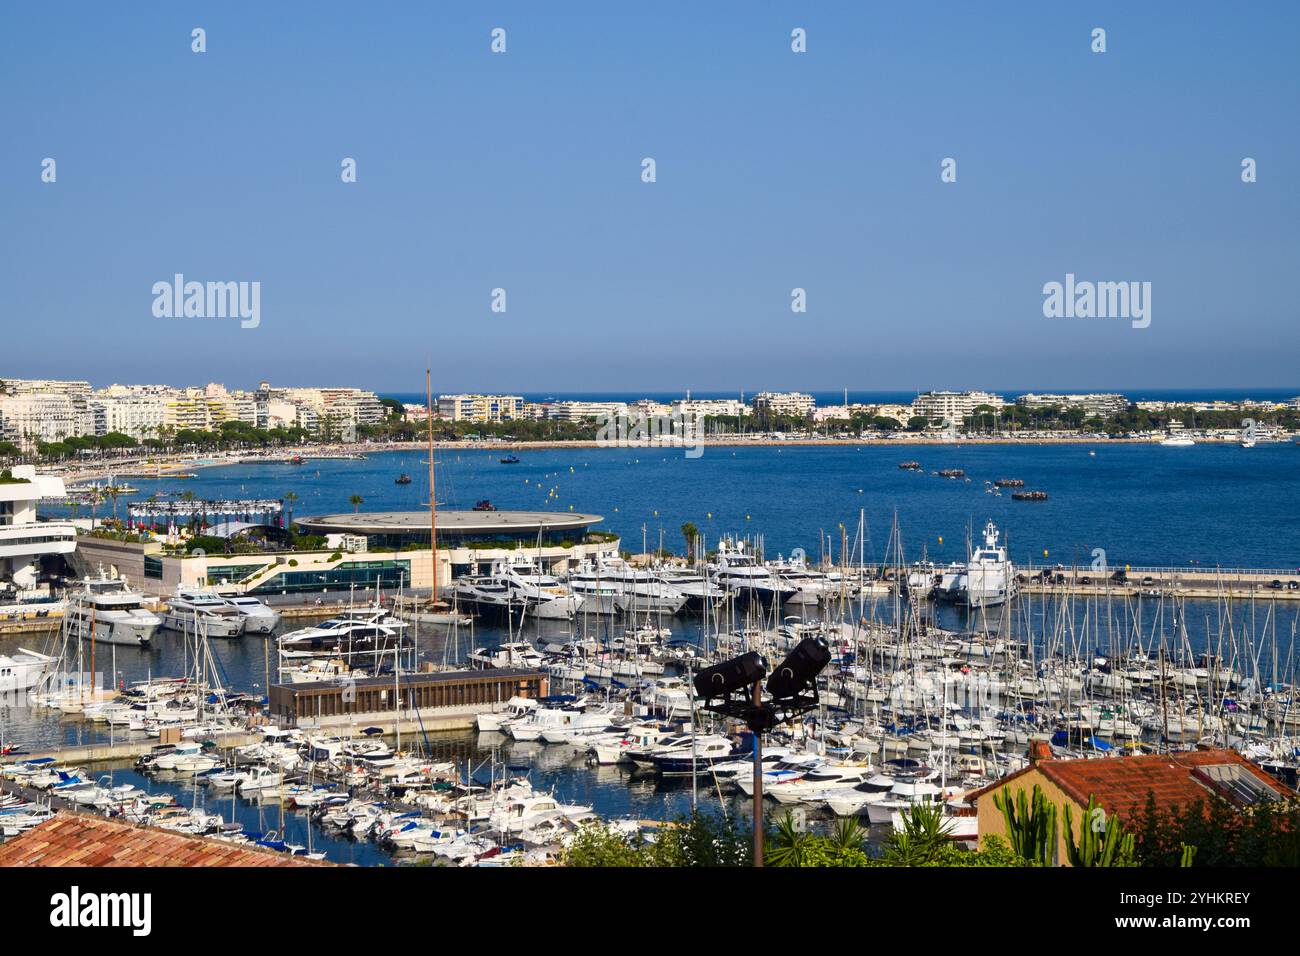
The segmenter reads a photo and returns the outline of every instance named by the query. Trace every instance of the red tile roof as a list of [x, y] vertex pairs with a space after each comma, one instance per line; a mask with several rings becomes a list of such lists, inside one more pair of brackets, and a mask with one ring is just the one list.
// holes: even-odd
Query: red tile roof
[[0, 845], [0, 867], [25, 866], [60, 867], [68, 866], [125, 867], [165, 866], [172, 867], [268, 867], [328, 865], [269, 850], [248, 848], [213, 839], [182, 834], [110, 820], [101, 817], [60, 811], [56, 816], [27, 832]]
[[1215, 749], [1165, 754], [1070, 760], [1042, 760], [1009, 777], [967, 795], [967, 800], [973, 802], [978, 796], [998, 790], [1010, 780], [1033, 769], [1038, 770], [1080, 806], [1086, 806], [1091, 795], [1110, 813], [1130, 813], [1143, 807], [1150, 792], [1161, 809], [1183, 806], [1214, 795], [1224, 795], [1222, 790], [1205, 780], [1198, 768], [1229, 764], [1238, 765], [1280, 796], [1295, 796], [1292, 791], [1234, 751]]

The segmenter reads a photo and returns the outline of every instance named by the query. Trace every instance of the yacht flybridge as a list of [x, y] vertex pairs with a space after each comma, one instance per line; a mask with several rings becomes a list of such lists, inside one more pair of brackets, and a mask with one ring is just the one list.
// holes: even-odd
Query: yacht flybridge
[[154, 634], [164, 623], [161, 619], [143, 606], [143, 595], [130, 589], [125, 579], [105, 573], [102, 569], [97, 577], [82, 580], [80, 590], [69, 598], [66, 612], [70, 633], [79, 639], [102, 643], [141, 647], [149, 645]]

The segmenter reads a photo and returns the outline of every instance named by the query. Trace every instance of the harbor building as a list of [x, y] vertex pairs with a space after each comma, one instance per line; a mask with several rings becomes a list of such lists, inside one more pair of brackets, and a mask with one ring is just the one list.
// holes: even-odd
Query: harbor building
[[[279, 594], [410, 589], [427, 590], [433, 585], [429, 513], [417, 511], [326, 515], [294, 519], [306, 533], [326, 536], [326, 547], [316, 551], [259, 551], [225, 554], [175, 554], [160, 540], [139, 542], [83, 536], [79, 544], [80, 559], [89, 567], [102, 566], [126, 576], [136, 586], [162, 595], [180, 586], [222, 585], [249, 594]], [[438, 588], [447, 587], [454, 577], [489, 571], [493, 561], [526, 555], [550, 572], [566, 571], [593, 560], [619, 556], [618, 536], [591, 530], [603, 517], [589, 514], [509, 511], [449, 511], [438, 513]], [[240, 534], [252, 527], [245, 522], [233, 531]]]
[[43, 562], [52, 557], [72, 555], [76, 546], [76, 529], [70, 521], [37, 522], [37, 505], [41, 498], [63, 498], [66, 493], [63, 480], [59, 477], [36, 474], [35, 466], [16, 466], [9, 472], [0, 473], [0, 593], [7, 593], [9, 601], [0, 595], [0, 604], [30, 598], [43, 591], [39, 584]]
[[478, 713], [500, 709], [513, 697], [539, 699], [548, 695], [548, 676], [541, 671], [516, 668], [489, 668], [485, 669], [411, 673], [343, 681], [314, 681], [271, 685], [268, 696], [270, 715], [281, 726], [327, 727], [412, 720], [427, 731], [471, 728]]
[[965, 796], [966, 803], [976, 809], [979, 838], [993, 834], [1007, 841], [1006, 820], [992, 798], [1005, 791], [1014, 802], [1022, 792], [1032, 802], [1035, 786], [1057, 810], [1058, 828], [1057, 865], [1067, 865], [1065, 808], [1070, 807], [1076, 844], [1092, 797], [1107, 815], [1130, 819], [1146, 805], [1149, 794], [1162, 811], [1181, 809], [1197, 802], [1221, 799], [1240, 810], [1259, 804], [1294, 796], [1294, 792], [1237, 753], [1226, 748], [1100, 759], [1052, 759], [1049, 745], [1044, 740], [1031, 743], [1029, 766]]

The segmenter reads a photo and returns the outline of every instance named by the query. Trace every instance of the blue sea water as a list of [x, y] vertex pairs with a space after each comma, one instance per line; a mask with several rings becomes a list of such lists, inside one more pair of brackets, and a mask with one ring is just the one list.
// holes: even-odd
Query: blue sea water
[[[518, 465], [502, 465], [499, 451], [439, 449], [436, 474], [438, 507], [464, 509], [485, 498], [501, 509], [569, 511], [601, 515], [599, 527], [618, 532], [629, 550], [640, 551], [642, 543], [682, 550], [681, 524], [693, 521], [711, 546], [722, 534], [762, 536], [769, 556], [799, 547], [818, 557], [828, 536], [833, 557], [840, 557], [841, 523], [853, 542], [862, 512], [867, 530], [862, 551], [868, 561], [883, 561], [895, 514], [908, 561], [925, 553], [936, 562], [965, 559], [968, 530], [976, 536], [990, 518], [1003, 530], [1017, 564], [1090, 563], [1094, 548], [1105, 549], [1109, 565], [1300, 568], [1300, 447], [1286, 442], [1245, 449], [1231, 443], [1172, 448], [1143, 444], [861, 446], [848, 443], [834, 446], [708, 447], [694, 460], [678, 449], [621, 448], [523, 449]], [[156, 491], [193, 491], [199, 498], [297, 496], [297, 516], [351, 512], [350, 496], [363, 496], [362, 510], [425, 510], [428, 502], [427, 456], [421, 451], [373, 453], [367, 460], [319, 460], [300, 465], [252, 464], [201, 469], [193, 480], [133, 479], [143, 498]], [[1003, 477], [1024, 479], [1026, 488], [1048, 491], [1046, 502], [1020, 502], [986, 493], [986, 483]], [[930, 473], [945, 468], [963, 468], [969, 481], [942, 479]], [[898, 469], [905, 458], [921, 462], [920, 473]], [[410, 486], [393, 484], [402, 471], [414, 477]]]

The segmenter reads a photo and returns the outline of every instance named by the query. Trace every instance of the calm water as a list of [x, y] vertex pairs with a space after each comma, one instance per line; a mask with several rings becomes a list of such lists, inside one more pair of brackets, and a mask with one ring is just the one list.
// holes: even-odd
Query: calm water
[[[866, 560], [883, 560], [895, 512], [908, 559], [964, 560], [968, 533], [991, 519], [1005, 532], [1016, 563], [1090, 562], [1093, 548], [1104, 548], [1110, 564], [1300, 568], [1300, 448], [1290, 442], [1245, 449], [1234, 444], [1165, 449], [1156, 445], [710, 447], [696, 460], [675, 452], [629, 449], [523, 450], [520, 464], [502, 466], [495, 451], [438, 451], [438, 499], [440, 507], [467, 508], [485, 497], [499, 508], [586, 512], [604, 516], [601, 526], [622, 535], [625, 548], [639, 552], [643, 541], [681, 551], [683, 522], [696, 523], [711, 547], [721, 534], [762, 535], [769, 555], [799, 547], [816, 558], [826, 534], [838, 558], [842, 523], [852, 543], [862, 509], [866, 520]], [[310, 461], [304, 465], [242, 465], [199, 470], [196, 479], [132, 479], [145, 497], [158, 490], [208, 497], [298, 497], [296, 515], [350, 512], [353, 493], [364, 497], [363, 510], [418, 510], [428, 507], [427, 466], [420, 451], [372, 454], [366, 461]], [[1051, 495], [1047, 502], [1019, 502], [985, 493], [985, 481], [1014, 477]], [[962, 467], [970, 481], [941, 479], [930, 471]], [[924, 472], [901, 471], [896, 465], [907, 458], [921, 462]], [[415, 479], [404, 487], [392, 482], [403, 471]]]

